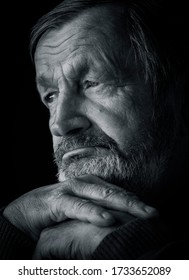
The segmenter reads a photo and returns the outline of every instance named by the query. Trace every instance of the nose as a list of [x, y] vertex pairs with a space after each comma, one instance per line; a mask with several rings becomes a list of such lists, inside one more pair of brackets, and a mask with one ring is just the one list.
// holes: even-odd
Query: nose
[[60, 93], [57, 99], [55, 107], [51, 115], [49, 123], [51, 134], [55, 136], [65, 136], [70, 134], [87, 130], [90, 126], [90, 122], [88, 118], [84, 115], [84, 112], [81, 112], [82, 101], [80, 99], [77, 95], [73, 94], [74, 95], [68, 94]]

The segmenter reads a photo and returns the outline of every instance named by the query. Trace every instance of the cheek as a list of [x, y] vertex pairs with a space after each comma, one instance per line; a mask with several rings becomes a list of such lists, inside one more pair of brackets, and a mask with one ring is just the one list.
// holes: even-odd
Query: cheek
[[133, 110], [121, 100], [117, 99], [118, 100], [108, 100], [108, 102], [99, 103], [89, 102], [87, 109], [87, 114], [89, 119], [107, 135], [117, 142], [120, 147], [124, 147], [128, 141], [130, 143], [137, 133], [139, 125], [140, 119], [137, 113]]
[[52, 135], [53, 148], [54, 152], [56, 151], [58, 147], [61, 142], [62, 138], [60, 137], [59, 137]]
[[56, 119], [56, 114], [57, 106], [57, 102], [52, 103], [54, 104], [50, 104], [49, 109], [48, 107], [49, 111], [49, 128], [51, 128], [51, 127], [54, 123]]

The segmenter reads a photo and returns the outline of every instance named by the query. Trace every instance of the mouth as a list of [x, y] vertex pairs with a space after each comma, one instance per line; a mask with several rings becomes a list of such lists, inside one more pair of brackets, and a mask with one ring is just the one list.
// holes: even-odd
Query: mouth
[[85, 147], [83, 148], [79, 148], [69, 151], [64, 154], [62, 159], [64, 160], [62, 161], [65, 161], [75, 157], [80, 158], [82, 158], [92, 156], [96, 156], [98, 153], [100, 149], [100, 154], [103, 155], [107, 154], [108, 149], [103, 147]]

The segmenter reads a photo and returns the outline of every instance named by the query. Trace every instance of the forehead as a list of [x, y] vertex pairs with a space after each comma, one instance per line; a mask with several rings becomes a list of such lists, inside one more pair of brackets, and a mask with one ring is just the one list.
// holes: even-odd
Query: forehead
[[35, 54], [35, 60], [36, 68], [48, 67], [54, 65], [61, 62], [65, 62], [74, 57], [79, 55], [82, 56], [82, 60], [85, 61], [92, 57], [95, 51], [101, 53], [106, 51], [110, 53], [112, 49], [116, 49], [118, 45], [116, 39], [119, 35], [118, 34], [118, 30], [116, 22], [118, 23], [119, 19], [115, 11], [113, 11], [112, 7], [98, 7], [86, 11], [76, 18], [68, 23], [64, 24], [61, 28], [55, 30], [51, 30], [45, 33], [40, 39], [37, 46]]

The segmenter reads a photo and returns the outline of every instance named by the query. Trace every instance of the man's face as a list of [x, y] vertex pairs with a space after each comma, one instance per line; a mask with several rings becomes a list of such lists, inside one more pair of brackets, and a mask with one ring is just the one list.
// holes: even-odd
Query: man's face
[[152, 126], [153, 104], [151, 90], [142, 78], [137, 70], [133, 53], [127, 40], [123, 43], [118, 31], [114, 25], [116, 19], [108, 8], [98, 8], [85, 13], [81, 16], [66, 24], [58, 30], [52, 30], [43, 35], [38, 44], [35, 55], [37, 86], [42, 100], [49, 109], [50, 115], [49, 125], [53, 138], [55, 157], [59, 170], [59, 181], [85, 174], [92, 174], [123, 187], [140, 192], [138, 186], [147, 188], [156, 183], [162, 171], [164, 156], [154, 150], [154, 141], [152, 133]]

